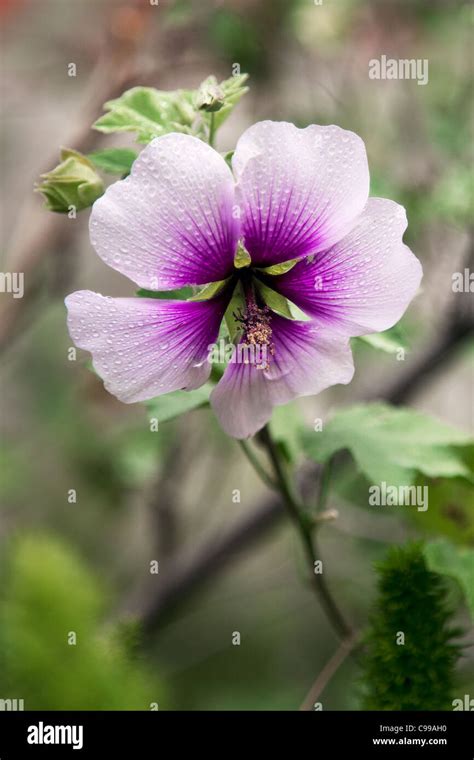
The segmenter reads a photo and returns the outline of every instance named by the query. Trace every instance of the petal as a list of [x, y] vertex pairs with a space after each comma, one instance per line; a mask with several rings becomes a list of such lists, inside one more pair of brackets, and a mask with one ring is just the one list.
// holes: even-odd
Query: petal
[[191, 390], [202, 385], [209, 377], [211, 366], [207, 360], [209, 344], [215, 343], [226, 303], [222, 298], [201, 302], [186, 302], [141, 298], [111, 298], [89, 291], [77, 291], [66, 298], [69, 333], [77, 346], [91, 352], [95, 369], [102, 379], [107, 390], [125, 403], [141, 401], [179, 389]]
[[245, 438], [254, 434], [270, 419], [274, 406], [284, 404], [297, 397], [316, 394], [334, 384], [351, 382], [354, 371], [351, 351], [347, 340], [320, 329], [313, 322], [296, 322], [275, 315], [272, 320], [273, 336], [275, 352], [268, 370], [257, 369], [252, 363], [230, 363], [221, 379], [211, 395], [211, 403], [225, 432], [236, 438]]
[[284, 275], [273, 278], [273, 287], [315, 318], [351, 336], [386, 330], [398, 322], [416, 293], [422, 277], [422, 269], [419, 261], [401, 239], [408, 224], [404, 208], [387, 199], [370, 198], [356, 225], [348, 235], [329, 250], [318, 255], [312, 263], [300, 262]]
[[93, 206], [90, 223], [91, 242], [105, 263], [122, 273], [142, 287], [153, 290], [164, 290], [202, 284], [223, 279], [231, 272], [238, 234], [237, 221], [233, 219], [234, 187], [232, 173], [220, 154], [195, 137], [173, 133], [155, 139], [144, 149], [133, 165], [131, 173], [127, 178], [112, 184]]
[[290, 259], [324, 250], [338, 241], [350, 230], [355, 219], [365, 206], [369, 188], [369, 174], [364, 143], [357, 135], [334, 126], [311, 126], [300, 130], [290, 123], [265, 121], [252, 126], [239, 139], [233, 160], [233, 166], [237, 181], [237, 202], [240, 208], [245, 245], [256, 264], [276, 264]]

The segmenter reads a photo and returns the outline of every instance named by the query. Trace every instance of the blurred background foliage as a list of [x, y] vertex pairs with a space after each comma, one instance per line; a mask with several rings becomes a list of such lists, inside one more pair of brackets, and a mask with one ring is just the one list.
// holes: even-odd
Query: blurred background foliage
[[13, 540], [6, 563], [0, 603], [0, 628], [2, 688], [7, 695], [20, 694], [28, 709], [96, 709], [150, 709], [150, 705], [158, 703], [157, 696], [163, 693], [161, 684], [149, 677], [142, 663], [134, 661], [130, 632], [102, 627], [106, 598], [99, 579], [92, 576], [77, 557], [71, 547], [39, 534], [22, 536]]
[[[245, 127], [262, 118], [293, 121], [299, 125], [335, 123], [359, 133], [366, 143], [371, 171], [371, 194], [390, 197], [407, 207], [409, 225], [405, 239], [425, 265], [422, 291], [400, 324], [407, 350], [405, 360], [355, 341], [356, 377], [350, 386], [332, 389], [278, 412], [272, 425], [289, 441], [289, 456], [302, 466], [308, 498], [316, 500], [316, 471], [302, 461], [299, 436], [340, 407], [371, 398], [393, 398], [393, 390], [427, 358], [423, 371], [403, 394], [403, 402], [454, 427], [472, 433], [472, 340], [465, 340], [465, 294], [452, 293], [452, 274], [472, 265], [472, 69], [469, 3], [453, 0], [325, 0], [320, 6], [309, 0], [161, 0], [156, 7], [143, 0], [1, 0], [3, 31], [2, 271], [25, 271], [26, 298], [8, 303], [0, 332], [2, 413], [0, 615], [0, 698], [24, 698], [28, 708], [148, 709], [153, 701], [163, 709], [296, 709], [336, 647], [334, 635], [305, 582], [303, 563], [291, 527], [281, 520], [189, 594], [179, 589], [142, 635], [125, 621], [144, 617], [153, 599], [203, 548], [218, 545], [235, 523], [270, 498], [235, 444], [224, 436], [207, 409], [196, 409], [151, 431], [146, 407], [122, 405], [104, 391], [83, 354], [69, 362], [63, 297], [82, 287], [113, 295], [132, 295], [133, 285], [100, 261], [89, 244], [86, 210], [73, 220], [48, 214], [31, 190], [40, 173], [55, 166], [61, 144], [88, 152], [109, 146], [134, 147], [133, 135], [108, 136], [89, 130], [105, 102], [138, 83], [166, 90], [195, 87], [211, 73], [224, 80], [236, 62], [249, 76], [250, 91], [219, 133], [218, 149], [231, 150]], [[426, 558], [431, 570], [444, 573], [459, 627], [470, 632], [468, 608], [460, 579], [472, 578], [472, 568], [456, 555], [461, 575], [445, 571], [453, 566], [453, 545], [461, 553], [474, 547], [473, 491], [471, 477], [437, 477], [417, 472], [416, 484], [431, 486], [428, 512], [390, 506], [376, 512], [367, 505], [367, 477], [350, 456], [337, 459], [328, 506], [338, 508], [340, 518], [323, 529], [321, 544], [332, 589], [355, 627], [365, 626], [377, 594], [373, 563], [385, 557], [389, 546], [422, 536], [435, 545]], [[368, 80], [368, 60], [381, 57], [429, 59], [429, 82]], [[361, 708], [358, 665], [349, 658], [322, 694], [324, 709]], [[455, 673], [454, 696], [472, 691], [474, 678], [472, 646], [465, 645]], [[465, 446], [459, 454], [472, 469], [472, 450]], [[78, 631], [77, 646], [66, 645], [67, 631]], [[76, 62], [77, 77], [67, 76], [68, 63]], [[232, 632], [241, 632], [241, 646], [232, 646]], [[159, 575], [150, 575], [151, 561], [159, 560]], [[67, 501], [70, 489], [76, 490], [76, 502]]]

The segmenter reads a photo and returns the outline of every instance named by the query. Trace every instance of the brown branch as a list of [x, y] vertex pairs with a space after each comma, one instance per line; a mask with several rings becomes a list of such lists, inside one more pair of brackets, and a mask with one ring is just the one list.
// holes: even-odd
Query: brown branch
[[[453, 296], [444, 316], [442, 332], [427, 351], [421, 353], [419, 357], [393, 385], [377, 395], [395, 405], [405, 403], [407, 399], [414, 395], [422, 383], [433, 376], [444, 366], [446, 362], [451, 361], [468, 338], [474, 334], [474, 323], [472, 309], [472, 297], [470, 293], [458, 293]], [[470, 229], [467, 247], [460, 268], [472, 270], [474, 262], [474, 229]]]
[[426, 379], [431, 378], [449, 361], [454, 358], [459, 349], [469, 337], [474, 334], [474, 324], [467, 319], [455, 318], [448, 329], [426, 354], [403, 375], [401, 379], [382, 395], [390, 404], [399, 405], [403, 403], [416, 392], [419, 387]]
[[153, 586], [146, 589], [139, 600], [125, 606], [124, 613], [138, 617], [146, 634], [152, 633], [165, 615], [171, 612], [176, 604], [203, 586], [216, 572], [225, 568], [234, 559], [250, 548], [252, 544], [268, 533], [271, 528], [275, 527], [284, 514], [281, 502], [273, 498], [269, 498], [249, 515], [242, 518], [222, 537], [210, 537], [193, 555], [186, 557], [178, 556], [172, 559], [167, 567], [165, 575], [154, 576]]
[[[422, 354], [417, 363], [412, 366], [397, 384], [388, 389], [385, 396], [389, 402], [397, 405], [402, 403], [413, 394], [428, 377], [432, 378], [446, 362], [453, 359], [466, 340], [474, 334], [474, 322], [472, 308], [472, 293], [457, 293], [452, 300], [451, 306], [445, 316], [445, 327], [438, 339], [428, 351]], [[471, 229], [467, 248], [461, 267], [472, 270], [474, 259], [474, 231]]]
[[188, 456], [188, 450], [184, 444], [173, 438], [164, 456], [164, 460], [149, 487], [146, 499], [149, 507], [150, 521], [150, 532], [153, 538], [156, 555], [162, 561], [175, 554], [179, 545], [179, 511], [178, 506], [179, 478]]

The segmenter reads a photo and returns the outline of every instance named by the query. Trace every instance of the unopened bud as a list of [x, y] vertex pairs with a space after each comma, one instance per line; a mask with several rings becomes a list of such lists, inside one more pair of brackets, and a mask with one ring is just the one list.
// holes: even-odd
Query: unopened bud
[[78, 211], [91, 206], [97, 198], [104, 194], [104, 186], [101, 178], [96, 172], [92, 163], [80, 153], [71, 149], [61, 149], [61, 163], [49, 172], [41, 175], [42, 182], [34, 189], [38, 192], [42, 193], [45, 198], [47, 207], [54, 212], [67, 214], [72, 206]]
[[200, 85], [196, 99], [196, 109], [208, 112], [215, 112], [221, 109], [225, 102], [225, 95], [214, 76], [210, 76]]

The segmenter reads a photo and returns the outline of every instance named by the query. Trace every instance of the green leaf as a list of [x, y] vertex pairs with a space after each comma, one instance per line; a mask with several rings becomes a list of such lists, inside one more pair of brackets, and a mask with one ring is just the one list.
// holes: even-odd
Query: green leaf
[[227, 79], [218, 84], [214, 77], [208, 77], [198, 90], [161, 91], [150, 87], [135, 87], [125, 92], [119, 98], [106, 102], [104, 107], [108, 112], [98, 119], [92, 127], [104, 133], [125, 132], [135, 132], [137, 141], [146, 144], [156, 137], [172, 132], [180, 132], [206, 138], [212, 117], [214, 131], [220, 127], [240, 99], [249, 89], [243, 85], [248, 76], [244, 74]]
[[417, 529], [431, 535], [440, 535], [456, 543], [474, 546], [474, 524], [473, 491], [472, 482], [463, 478], [438, 479], [427, 481], [429, 489], [429, 508], [427, 512], [419, 512], [415, 510], [411, 510], [407, 513], [409, 517], [416, 525]]
[[432, 194], [426, 198], [426, 208], [434, 217], [445, 219], [451, 223], [460, 225], [468, 224], [474, 213], [473, 201], [474, 197], [474, 182], [471, 167], [467, 161], [465, 165], [458, 161], [454, 166], [448, 168], [444, 175], [434, 184]]
[[301, 413], [296, 402], [292, 402], [288, 404], [276, 407], [273, 411], [270, 423], [270, 429], [274, 440], [284, 448], [287, 459], [292, 462], [296, 461], [301, 451], [301, 435], [303, 430], [307, 429], [302, 418]]
[[472, 617], [474, 620], [474, 549], [465, 547], [459, 547], [454, 545], [444, 538], [428, 543], [424, 546], [423, 551], [429, 569], [434, 572], [454, 578], [459, 584], [462, 590]]
[[381, 350], [389, 354], [397, 354], [400, 350], [407, 351], [409, 348], [405, 337], [397, 325], [389, 330], [380, 333], [376, 333], [358, 337], [353, 340], [360, 341], [376, 349]]
[[135, 294], [140, 297], [153, 298], [163, 300], [186, 300], [193, 296], [194, 291], [192, 287], [185, 286], [184, 288], [167, 291], [155, 291], [144, 289], [139, 289]]
[[359, 405], [339, 411], [325, 426], [322, 432], [304, 434], [303, 444], [308, 455], [317, 461], [324, 463], [337, 451], [348, 449], [362, 472], [370, 483], [386, 482], [391, 485], [409, 485], [413, 483], [418, 472], [430, 477], [472, 477], [469, 468], [464, 460], [461, 448], [470, 442], [470, 437], [464, 432], [453, 428], [431, 417], [411, 409], [394, 408], [382, 403]]
[[[36, 533], [32, 535], [19, 535], [11, 542], [8, 553], [2, 558], [2, 576], [0, 586], [0, 653], [3, 696], [17, 696], [23, 698], [27, 710], [147, 710], [162, 692], [162, 685], [150, 678], [150, 671], [134, 659], [130, 644], [126, 642], [123, 630], [109, 624], [104, 627], [104, 619], [110, 618], [109, 592], [76, 554], [74, 548], [55, 538]], [[69, 644], [68, 631], [77, 635], [77, 645]]]
[[133, 164], [137, 157], [136, 151], [126, 148], [111, 148], [93, 152], [87, 156], [94, 165], [105, 172], [113, 174], [117, 174], [122, 176], [129, 173]]
[[135, 87], [125, 92], [118, 98], [105, 103], [104, 108], [109, 112], [97, 120], [93, 126], [97, 130], [107, 133], [132, 131], [136, 133], [138, 142], [146, 144], [156, 137], [175, 131], [192, 133], [191, 127], [196, 116], [196, 112], [193, 106], [193, 95], [192, 91], [180, 90], [167, 92], [148, 87]]
[[210, 383], [209, 382], [197, 389], [190, 391], [179, 390], [169, 393], [146, 402], [147, 410], [150, 418], [156, 418], [159, 423], [165, 422], [173, 419], [187, 412], [207, 405], [209, 400], [209, 396], [214, 386]]

